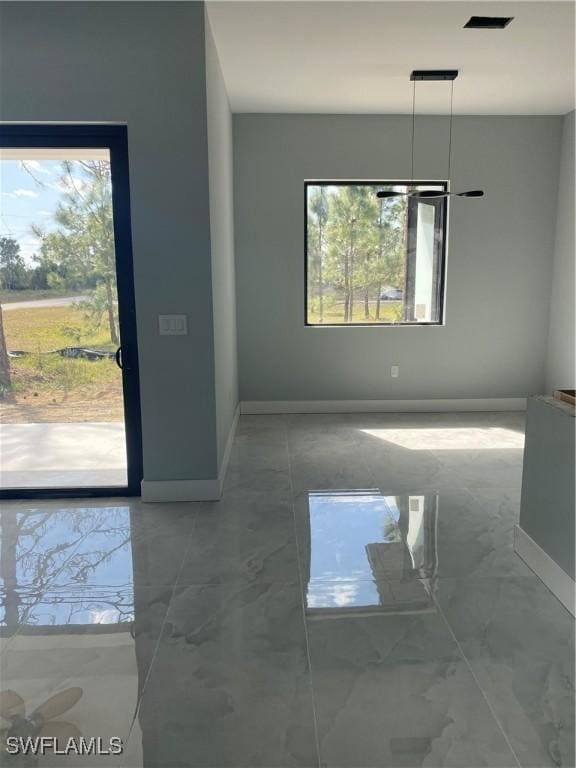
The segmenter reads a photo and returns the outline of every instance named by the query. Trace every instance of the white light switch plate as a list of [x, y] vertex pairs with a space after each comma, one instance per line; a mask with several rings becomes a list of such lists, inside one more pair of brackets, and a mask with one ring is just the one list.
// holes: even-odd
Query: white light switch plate
[[159, 335], [187, 335], [188, 331], [187, 324], [187, 316], [184, 314], [176, 314], [172, 315], [158, 315], [159, 327]]

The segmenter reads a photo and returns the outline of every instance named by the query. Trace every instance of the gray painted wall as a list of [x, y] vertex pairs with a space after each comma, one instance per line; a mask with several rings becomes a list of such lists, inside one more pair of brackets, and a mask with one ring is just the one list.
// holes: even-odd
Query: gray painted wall
[[520, 526], [571, 578], [575, 579], [575, 443], [574, 438], [575, 420], [574, 407], [550, 398], [529, 398], [527, 411], [520, 519]]
[[236, 319], [236, 297], [234, 247], [233, 180], [232, 138], [232, 118], [227, 94], [209, 21], [206, 14], [206, 68], [208, 131], [211, 241], [212, 251], [212, 285], [214, 336], [216, 413], [218, 465], [221, 465], [228, 437], [238, 403], [238, 381]]
[[[407, 178], [410, 165], [410, 116], [250, 115], [234, 115], [234, 163], [240, 390], [241, 400], [465, 398], [522, 396], [543, 391], [551, 273], [556, 215], [557, 178], [562, 121], [561, 117], [457, 117], [454, 124], [453, 189], [484, 188], [486, 198], [452, 203], [446, 293], [446, 327], [415, 328], [308, 328], [304, 326], [304, 179], [366, 179]], [[442, 178], [446, 176], [448, 122], [444, 117], [417, 118], [415, 172], [418, 178]], [[400, 379], [390, 379], [390, 364], [400, 364]]]
[[[204, 30], [203, 3], [155, 2], [4, 2], [0, 4], [0, 119], [7, 121], [55, 121], [122, 122], [128, 125], [134, 261], [141, 382], [145, 479], [152, 480], [213, 478], [217, 475], [208, 168]], [[158, 313], [187, 313], [190, 332], [187, 337], [158, 337]]]
[[573, 111], [564, 117], [563, 124], [560, 165], [556, 235], [550, 309], [550, 320], [548, 342], [548, 353], [546, 375], [546, 388], [549, 393], [560, 388], [576, 388], [575, 351], [575, 230], [574, 218], [575, 206], [575, 112]]

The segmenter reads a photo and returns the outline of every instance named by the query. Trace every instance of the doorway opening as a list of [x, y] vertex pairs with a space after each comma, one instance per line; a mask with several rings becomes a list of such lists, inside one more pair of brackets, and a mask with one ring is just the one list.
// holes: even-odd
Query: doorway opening
[[126, 127], [120, 126], [9, 126], [0, 126], [0, 493], [4, 496], [38, 496], [138, 494], [142, 463], [137, 347], [129, 207], [129, 189]]

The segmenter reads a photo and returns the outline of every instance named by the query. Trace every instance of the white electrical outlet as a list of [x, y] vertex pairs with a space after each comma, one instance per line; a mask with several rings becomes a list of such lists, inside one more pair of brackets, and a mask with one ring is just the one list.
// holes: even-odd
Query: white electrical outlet
[[183, 314], [177, 314], [173, 315], [158, 315], [159, 327], [159, 335], [187, 335], [188, 331], [187, 324], [187, 316]]
[[392, 365], [391, 368], [391, 377], [394, 378], [398, 378], [400, 374], [400, 369], [398, 365]]

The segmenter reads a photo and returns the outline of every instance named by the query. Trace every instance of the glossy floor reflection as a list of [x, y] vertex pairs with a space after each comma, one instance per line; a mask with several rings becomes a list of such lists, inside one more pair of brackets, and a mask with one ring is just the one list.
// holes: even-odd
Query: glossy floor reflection
[[438, 498], [434, 495], [402, 495], [386, 497], [376, 490], [358, 491], [308, 493], [308, 509], [304, 519], [310, 526], [310, 548], [303, 547], [302, 561], [310, 551], [309, 563], [305, 563], [307, 587], [306, 600], [306, 613], [309, 618], [339, 617], [350, 612], [401, 612], [433, 610], [437, 566], [436, 533]]
[[523, 434], [522, 414], [361, 414], [241, 417], [222, 500], [217, 503], [146, 505], [134, 499], [4, 504], [0, 516], [0, 663], [2, 734], [72, 736], [123, 739], [123, 755], [50, 755], [27, 762], [3, 754], [2, 765], [62, 766], [94, 765], [133, 768], [284, 767], [399, 768], [406, 766], [450, 766], [454, 768], [574, 766], [574, 638], [572, 618], [512, 551], [512, 531], [518, 517]]

